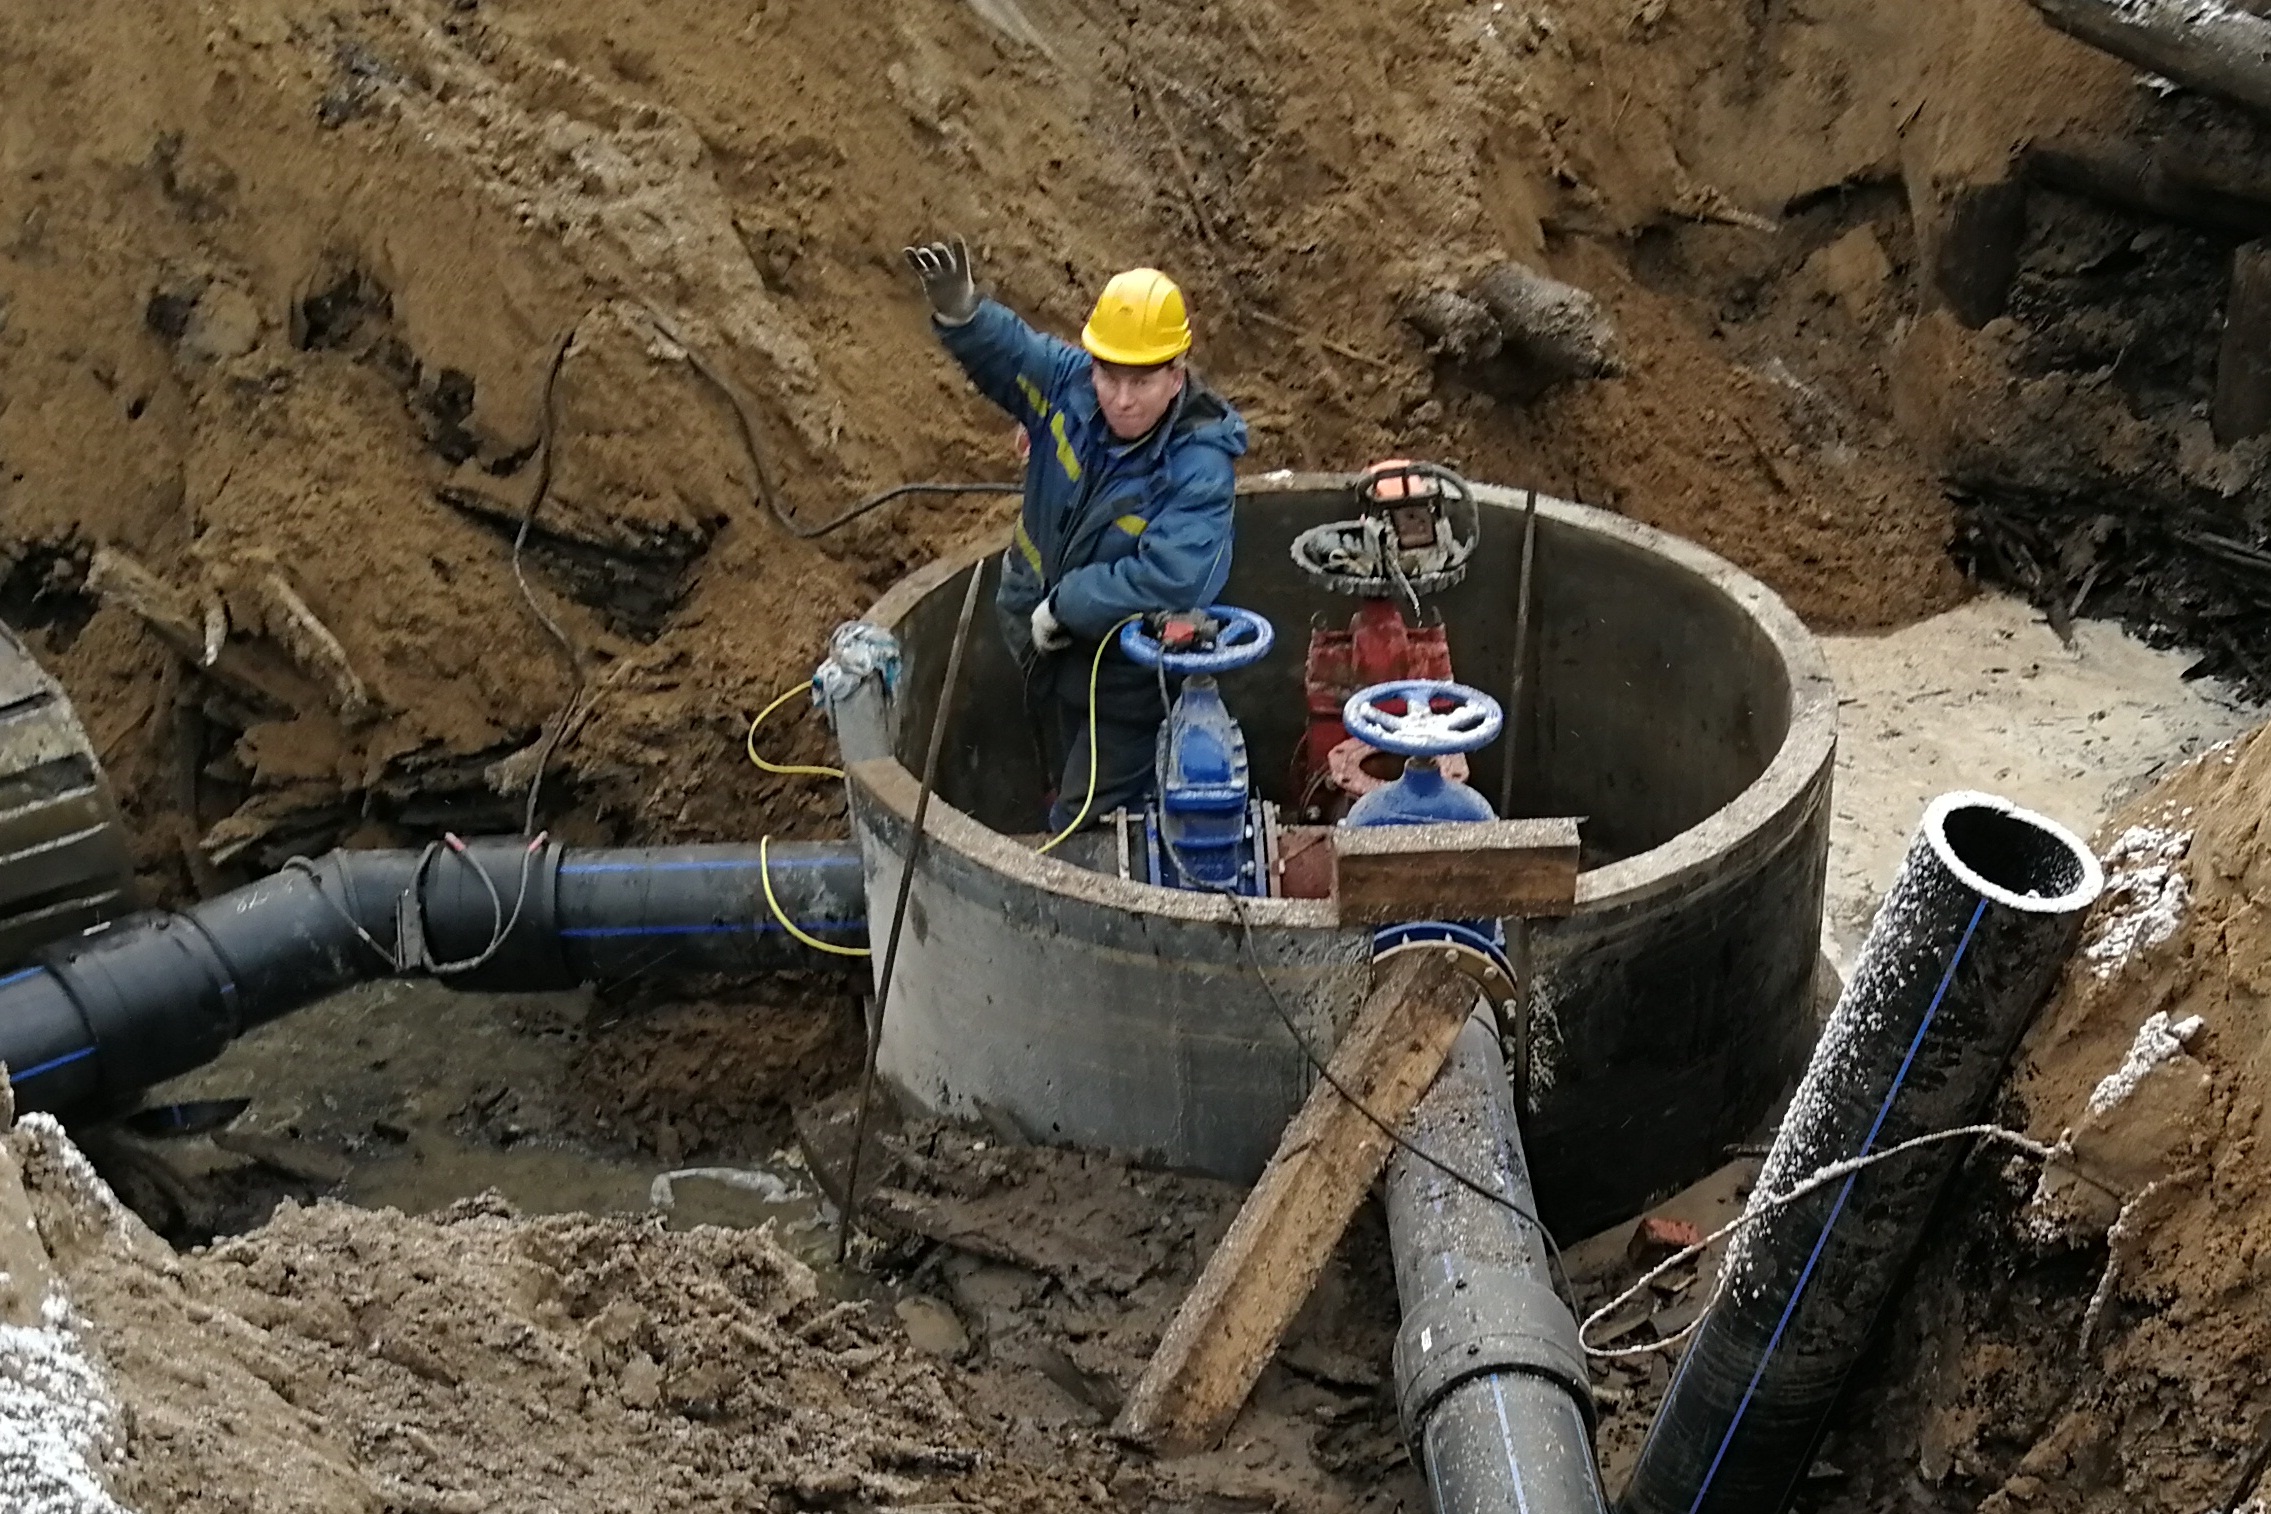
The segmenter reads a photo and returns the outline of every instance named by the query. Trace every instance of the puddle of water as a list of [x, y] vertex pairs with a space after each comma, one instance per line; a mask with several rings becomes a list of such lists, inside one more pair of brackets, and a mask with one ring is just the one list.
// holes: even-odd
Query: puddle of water
[[687, 1174], [729, 1169], [672, 1169], [650, 1160], [633, 1160], [566, 1145], [529, 1141], [506, 1147], [469, 1141], [445, 1129], [424, 1128], [396, 1152], [360, 1160], [335, 1196], [366, 1208], [394, 1208], [410, 1214], [430, 1213], [471, 1195], [493, 1190], [521, 1213], [665, 1214], [673, 1230], [703, 1225], [755, 1229], [770, 1224], [783, 1247], [816, 1269], [834, 1263], [834, 1210], [802, 1174], [783, 1168], [752, 1166], [731, 1169], [758, 1181], [756, 1189]]
[[[588, 994], [486, 995], [460, 993], [420, 982], [386, 982], [354, 989], [251, 1032], [210, 1065], [152, 1092], [152, 1103], [243, 1097], [252, 1101], [233, 1130], [345, 1156], [351, 1169], [334, 1194], [359, 1206], [423, 1214], [492, 1190], [522, 1213], [666, 1213], [674, 1229], [707, 1224], [751, 1229], [771, 1223], [778, 1241], [834, 1285], [834, 1211], [786, 1152], [767, 1161], [694, 1168], [577, 1136], [587, 1125], [570, 1118], [570, 1070], [590, 1007]], [[156, 1143], [152, 1151], [178, 1150], [177, 1167], [194, 1170], [212, 1159], [202, 1142]]]

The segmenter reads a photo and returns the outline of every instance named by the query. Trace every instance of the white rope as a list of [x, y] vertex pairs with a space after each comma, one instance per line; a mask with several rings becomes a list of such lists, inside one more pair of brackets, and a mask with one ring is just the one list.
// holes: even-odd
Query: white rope
[[1886, 1149], [1824, 1166], [1785, 1192], [1761, 1198], [1755, 1195], [1741, 1215], [1644, 1273], [1632, 1286], [1586, 1317], [1579, 1329], [1579, 1343], [1587, 1356], [1603, 1360], [1627, 1358], [1668, 1350], [1684, 1343], [1699, 1328], [1728, 1285], [1728, 1269], [1722, 1268], [1709, 1299], [1696, 1317], [1674, 1335], [1647, 1344], [1621, 1348], [1596, 1347], [1587, 1338], [1599, 1323], [1641, 1294], [1655, 1280], [1740, 1229], [1833, 1183], [1884, 1161], [1931, 1144], [1955, 1139], [1984, 1138], [2008, 1144], [2044, 1162], [2070, 1157], [2071, 1152], [2063, 1140], [2054, 1147], [1994, 1124], [1977, 1124], [1924, 1134]]

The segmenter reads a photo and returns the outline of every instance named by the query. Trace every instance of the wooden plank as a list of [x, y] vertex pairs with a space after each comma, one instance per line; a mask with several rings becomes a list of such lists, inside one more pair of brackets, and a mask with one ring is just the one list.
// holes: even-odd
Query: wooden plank
[[2214, 441], [2226, 447], [2271, 429], [2271, 243], [2259, 241], [2242, 245], [2234, 251], [2211, 413]]
[[1571, 817], [1415, 826], [1339, 827], [1333, 833], [1334, 894], [1343, 923], [1386, 924], [1421, 918], [1483, 918], [1565, 916], [1574, 912], [1579, 859], [1579, 822]]
[[[1392, 1140], [1326, 1082], [1320, 1082], [1288, 1127], [1271, 1161], [1175, 1317], [1115, 1425], [1116, 1434], [1173, 1452], [1210, 1448], [1225, 1435], [1285, 1331], [1310, 1293], [1340, 1236], [1392, 1153]], [[1398, 1126], [1433, 1082], [1478, 998], [1475, 988], [1444, 955], [1415, 953], [1386, 963], [1357, 1020], [1329, 1063], [1334, 1078], [1379, 1119]]]
[[323, 703], [293, 675], [275, 668], [241, 644], [224, 642], [214, 648], [211, 662], [207, 662], [207, 634], [203, 616], [193, 611], [172, 588], [142, 564], [114, 548], [96, 551], [87, 578], [87, 589], [105, 603], [116, 604], [139, 616], [154, 634], [192, 666], [264, 709], [272, 708], [303, 713], [324, 708]]

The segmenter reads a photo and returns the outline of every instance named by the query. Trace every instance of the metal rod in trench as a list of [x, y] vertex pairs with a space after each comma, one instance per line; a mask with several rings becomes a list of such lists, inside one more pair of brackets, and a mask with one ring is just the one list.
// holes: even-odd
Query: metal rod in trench
[[1506, 754], [1503, 762], [1499, 809], [1500, 817], [1511, 817], [1520, 755], [1517, 741], [1526, 690], [1532, 611], [1532, 594], [1536, 540], [1536, 490], [1526, 490], [1523, 535], [1520, 563], [1514, 647], [1502, 749]]
[[906, 861], [902, 870], [878, 980], [875, 1009], [869, 1024], [836, 1256], [839, 1265], [846, 1261], [857, 1220], [859, 1201], [858, 1184], [871, 1108], [883, 1025], [895, 973], [896, 960], [913, 881], [926, 832], [927, 816], [943, 744], [958, 687], [960, 669], [983, 578], [983, 563], [972, 565], [931, 727]]
[[[1519, 575], [1514, 650], [1502, 745], [1504, 754], [1499, 815], [1510, 819], [1513, 813], [1530, 652], [1537, 515], [1536, 491], [1525, 490], [1524, 526]], [[1510, 1074], [1518, 1112], [1527, 1115], [1530, 1074], [1532, 978], [1530, 920], [1525, 916], [1515, 919], [1509, 949], [1516, 982], [1509, 1050]]]

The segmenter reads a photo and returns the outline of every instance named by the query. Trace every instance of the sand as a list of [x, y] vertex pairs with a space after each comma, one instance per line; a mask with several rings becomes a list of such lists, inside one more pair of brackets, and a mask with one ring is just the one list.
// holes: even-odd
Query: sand
[[2253, 724], [2253, 708], [2211, 680], [2184, 681], [2189, 654], [2149, 647], [2109, 622], [2080, 621], [2071, 646], [2061, 642], [2042, 617], [2012, 598], [1986, 594], [1955, 609], [1891, 633], [1823, 639], [1839, 696], [1839, 745], [1825, 937], [1839, 967], [1849, 964], [1931, 798], [1965, 787], [1999, 794], [2088, 836], [2157, 775]]

